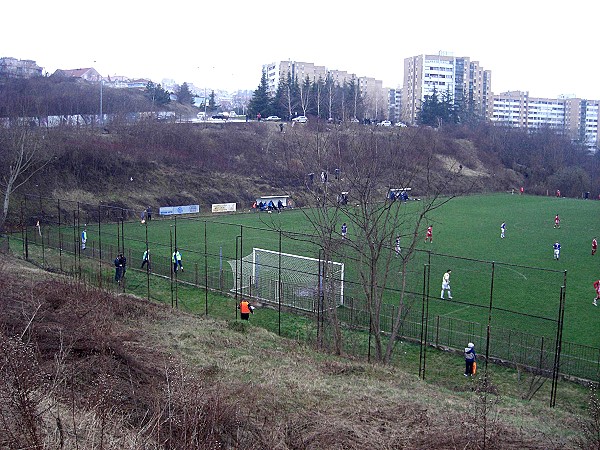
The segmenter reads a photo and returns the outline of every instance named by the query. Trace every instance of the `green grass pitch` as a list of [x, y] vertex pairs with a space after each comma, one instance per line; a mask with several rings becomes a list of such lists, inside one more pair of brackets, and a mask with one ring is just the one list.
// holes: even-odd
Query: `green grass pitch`
[[[600, 201], [505, 194], [459, 196], [428, 215], [428, 220], [433, 226], [433, 244], [423, 242], [424, 230], [419, 239], [419, 250], [429, 250], [438, 255], [431, 258], [429, 314], [455, 317], [487, 324], [491, 292], [493, 300], [492, 324], [529, 333], [554, 337], [556, 330], [554, 321], [558, 315], [560, 290], [566, 270], [566, 291], [564, 340], [600, 348], [600, 308], [592, 305], [594, 296], [593, 281], [600, 278], [600, 253], [591, 256], [591, 239], [600, 236]], [[293, 239], [288, 233], [310, 233], [310, 227], [301, 211], [291, 210], [278, 214], [255, 213], [189, 218], [182, 216], [152, 220], [148, 227], [148, 239], [154, 258], [158, 255], [168, 260], [171, 246], [177, 244], [183, 254], [184, 266], [196, 261], [203, 271], [205, 246], [209, 255], [208, 266], [212, 269], [218, 268], [221, 260], [225, 270], [230, 270], [226, 261], [235, 258], [237, 248], [238, 254], [248, 255], [254, 247], [279, 250], [280, 234], [263, 230], [277, 225], [287, 231], [281, 235], [281, 248], [283, 252], [318, 258], [318, 247], [303, 240]], [[137, 223], [125, 223], [125, 246], [141, 257], [145, 244], [146, 227]], [[421, 290], [426, 253], [419, 253], [412, 264], [410, 285]], [[451, 281], [453, 300], [440, 301], [441, 278], [446, 269], [452, 269]], [[116, 244], [118, 226], [102, 224], [102, 241]], [[338, 260], [345, 263], [346, 281], [358, 280], [352, 258]], [[421, 203], [416, 201], [401, 205], [409, 213], [420, 210]], [[552, 244], [557, 241], [562, 245], [560, 260], [554, 260]], [[88, 239], [95, 239], [97, 224], [88, 224]], [[560, 228], [554, 229], [554, 217], [558, 213], [562, 219]], [[500, 239], [500, 224], [506, 221], [506, 237]], [[353, 240], [355, 231], [350, 224], [348, 238]], [[390, 280], [392, 285], [399, 283], [399, 276]]]

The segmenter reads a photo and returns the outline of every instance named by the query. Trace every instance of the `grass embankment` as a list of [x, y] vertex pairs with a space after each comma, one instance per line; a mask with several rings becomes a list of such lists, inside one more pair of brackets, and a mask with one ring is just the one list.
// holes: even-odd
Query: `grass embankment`
[[[552, 410], [536, 397], [527, 403], [514, 395], [523, 390], [515, 372], [494, 369], [490, 384], [484, 389], [480, 378], [464, 379], [461, 360], [441, 353], [428, 353], [429, 360], [440, 359], [434, 366], [456, 374], [451, 385], [438, 383], [435, 372], [422, 382], [413, 370], [418, 355], [410, 345], [399, 344], [401, 356], [393, 366], [371, 365], [360, 359], [347, 359], [319, 352], [299, 340], [284, 339], [261, 327], [273, 328], [276, 312], [262, 308], [246, 323], [235, 320], [232, 300], [210, 295], [211, 316], [203, 317], [127, 295], [114, 296], [74, 283], [64, 282], [12, 258], [4, 258], [0, 268], [5, 304], [2, 310], [5, 340], [28, 329], [29, 342], [39, 350], [28, 354], [31, 370], [44, 372], [48, 378], [59, 375], [58, 387], [38, 398], [53, 399], [52, 407], [44, 409], [38, 433], [45, 434], [46, 443], [57, 443], [56, 417], [63, 419], [60, 435], [66, 446], [74, 444], [77, 432], [80, 447], [103, 438], [104, 448], [159, 448], [158, 441], [181, 448], [351, 448], [451, 448], [482, 447], [486, 438], [486, 448], [576, 448], [574, 439], [582, 437], [578, 423], [584, 410], [584, 390], [562, 383], [558, 407]], [[204, 306], [197, 295], [182, 289], [180, 298], [193, 313]], [[4, 389], [15, 386], [9, 382]]]

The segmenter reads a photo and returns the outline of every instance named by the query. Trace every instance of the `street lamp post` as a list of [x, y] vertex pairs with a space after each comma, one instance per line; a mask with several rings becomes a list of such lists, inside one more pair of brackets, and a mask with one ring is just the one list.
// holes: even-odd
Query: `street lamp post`
[[103, 79], [101, 75], [100, 76], [100, 125], [103, 126]]
[[[102, 75], [98, 72], [99, 77], [100, 87], [100, 108], [99, 113], [100, 117], [99, 120], [100, 126], [103, 126], [103, 79]], [[94, 64], [98, 61], [94, 60]]]

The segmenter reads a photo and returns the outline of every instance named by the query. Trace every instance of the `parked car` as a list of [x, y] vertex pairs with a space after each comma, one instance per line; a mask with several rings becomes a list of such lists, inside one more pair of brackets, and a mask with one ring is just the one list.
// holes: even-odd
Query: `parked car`
[[227, 120], [228, 118], [228, 116], [224, 114], [220, 113], [218, 114], [216, 114], [211, 117], [212, 119], [216, 119]]
[[382, 121], [378, 124], [379, 126], [390, 127], [392, 125], [390, 121], [389, 120], [386, 120]]
[[398, 122], [394, 125], [397, 127], [406, 127], [408, 126], [404, 123], [402, 122]]
[[280, 121], [281, 119], [280, 117], [275, 115], [270, 115], [272, 116], [269, 116], [265, 119], [263, 120], [268, 121]]
[[305, 116], [298, 116], [292, 119], [293, 122], [303, 123], [306, 123], [308, 120], [309, 119]]

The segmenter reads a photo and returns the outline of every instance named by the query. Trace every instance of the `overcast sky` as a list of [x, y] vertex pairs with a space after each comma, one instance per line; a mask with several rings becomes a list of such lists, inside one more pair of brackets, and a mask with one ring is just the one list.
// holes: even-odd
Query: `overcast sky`
[[374, 2], [353, 2], [337, 0], [254, 1], [242, 0], [174, 0], [158, 2], [131, 0], [103, 0], [90, 2], [69, 0], [3, 1], [0, 31], [0, 55], [34, 60], [47, 71], [94, 66], [103, 76], [114, 75], [149, 78], [159, 83], [166, 78], [215, 89], [255, 89], [260, 81], [262, 63], [286, 60], [307, 62], [382, 80], [385, 87], [399, 87], [403, 82], [403, 58], [420, 54], [437, 54], [440, 50], [471, 58], [492, 72], [492, 91], [496, 93], [512, 90], [528, 91], [533, 96], [554, 98], [561, 94], [572, 94], [589, 99], [600, 99], [598, 32], [599, 2], [578, 0], [566, 2], [528, 0], [491, 0], [472, 2], [432, 0], [425, 2], [394, 0]]

